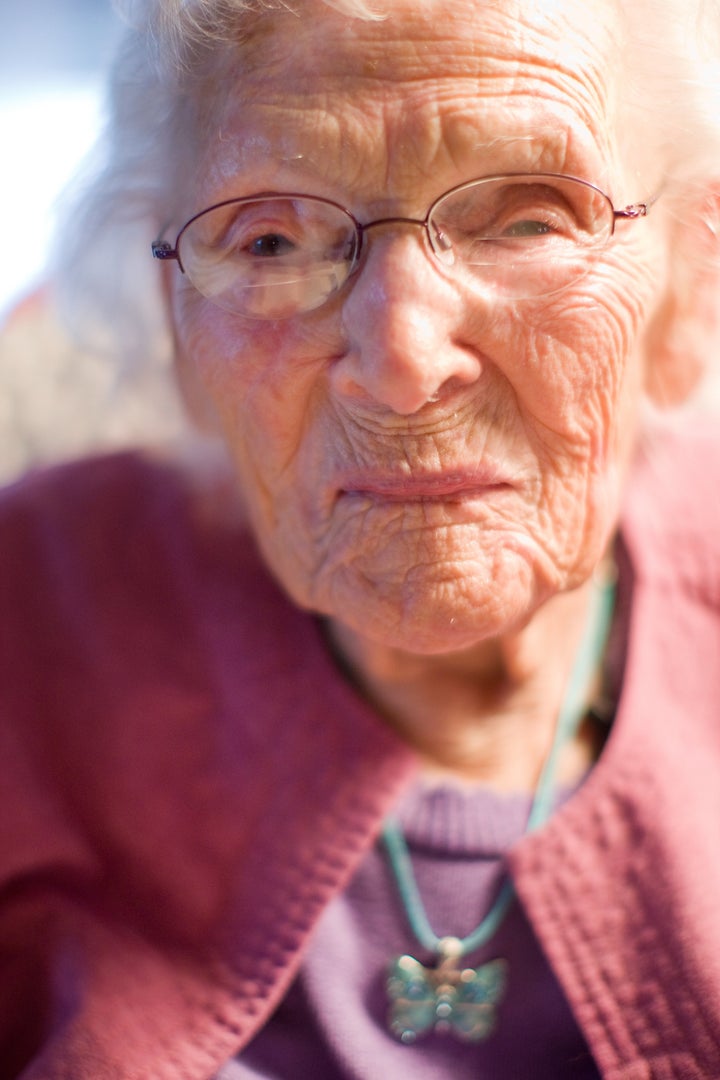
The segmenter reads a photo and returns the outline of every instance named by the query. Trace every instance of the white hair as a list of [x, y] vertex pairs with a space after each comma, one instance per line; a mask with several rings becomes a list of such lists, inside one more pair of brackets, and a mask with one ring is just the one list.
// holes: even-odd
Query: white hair
[[[233, 54], [253, 25], [271, 12], [292, 7], [283, 0], [115, 0], [129, 27], [118, 51], [110, 82], [106, 129], [63, 205], [64, 227], [58, 228], [52, 261], [62, 311], [85, 342], [113, 356], [130, 369], [157, 357], [168, 345], [159, 288], [159, 267], [150, 257], [150, 243], [166, 221], [168, 205], [172, 202], [178, 174], [189, 165], [195, 111], [227, 58]], [[363, 0], [322, 0], [352, 17], [371, 19], [383, 17]]]
[[[54, 264], [61, 306], [92, 353], [106, 355], [126, 373], [168, 363], [172, 351], [161, 298], [159, 266], [150, 257], [150, 243], [160, 229], [179, 176], [186, 165], [183, 157], [196, 108], [213, 75], [258, 21], [281, 9], [293, 11], [291, 0], [121, 0], [120, 5], [128, 26], [111, 77], [107, 129], [64, 211], [64, 227], [59, 231]], [[720, 0], [637, 0], [622, 7], [627, 39], [618, 43], [626, 76], [624, 105], [652, 136], [653, 154], [667, 193], [681, 215], [693, 192], [720, 178]], [[323, 0], [351, 17], [381, 20], [391, 9], [392, 0]], [[717, 229], [717, 220], [708, 220], [708, 228]]]

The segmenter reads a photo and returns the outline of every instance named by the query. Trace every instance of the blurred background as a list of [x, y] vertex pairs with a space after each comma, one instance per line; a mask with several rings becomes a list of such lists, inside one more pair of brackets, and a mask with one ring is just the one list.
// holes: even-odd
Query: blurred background
[[104, 77], [120, 30], [120, 21], [112, 9], [112, 0], [0, 0], [0, 203], [2, 218], [2, 257], [0, 261], [0, 318], [42, 275], [55, 199], [93, 142], [101, 121]]
[[46, 278], [45, 265], [54, 224], [56, 201], [94, 143], [103, 121], [106, 76], [123, 26], [110, 0], [0, 0], [0, 486], [28, 470], [61, 459], [132, 445], [185, 446], [185, 420], [166, 365], [142, 365], [131, 375], [119, 368], [113, 356], [89, 349], [59, 321], [39, 287]]

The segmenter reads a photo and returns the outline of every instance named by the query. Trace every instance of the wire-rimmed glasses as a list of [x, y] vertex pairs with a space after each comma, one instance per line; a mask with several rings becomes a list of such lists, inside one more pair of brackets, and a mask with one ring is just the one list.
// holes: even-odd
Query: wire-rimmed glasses
[[315, 310], [341, 289], [360, 266], [368, 231], [375, 228], [405, 225], [423, 228], [430, 252], [445, 268], [488, 290], [497, 299], [518, 300], [550, 295], [564, 289], [587, 273], [612, 236], [618, 219], [635, 219], [647, 215], [649, 204], [640, 202], [616, 210], [609, 196], [588, 181], [558, 174], [507, 174], [471, 180], [446, 192], [433, 202], [424, 219], [390, 216], [361, 224], [348, 210], [331, 200], [303, 194], [262, 194], [223, 201], [194, 215], [179, 231], [174, 246], [161, 239], [151, 247], [155, 258], [176, 261], [194, 287], [212, 303], [235, 314], [258, 319], [280, 319]]

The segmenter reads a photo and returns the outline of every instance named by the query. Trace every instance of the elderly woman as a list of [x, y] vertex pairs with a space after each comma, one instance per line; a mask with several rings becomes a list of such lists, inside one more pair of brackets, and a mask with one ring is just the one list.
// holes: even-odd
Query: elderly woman
[[[247, 5], [231, 0], [156, 0], [139, 5], [117, 66], [107, 168], [67, 224], [65, 275], [88, 320], [112, 297], [102, 328], [120, 350], [140, 340], [153, 351], [160, 293], [182, 394], [195, 421], [227, 447], [230, 470], [176, 466], [154, 454], [127, 452], [61, 466], [14, 484], [0, 500], [2, 816], [0, 1076], [28, 1080], [333, 1078], [695, 1078], [720, 1076], [720, 861], [717, 856], [720, 749], [720, 445], [708, 424], [678, 418], [716, 340], [718, 134], [712, 127], [716, 8], [600, 0], [387, 0], [371, 10], [347, 0]], [[136, 240], [158, 291], [129, 263]]]

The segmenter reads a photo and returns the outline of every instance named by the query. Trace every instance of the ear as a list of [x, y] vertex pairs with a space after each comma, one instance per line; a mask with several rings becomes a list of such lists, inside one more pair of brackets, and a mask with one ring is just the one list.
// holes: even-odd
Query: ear
[[166, 313], [171, 332], [173, 345], [173, 364], [176, 381], [187, 415], [195, 428], [203, 434], [218, 435], [218, 428], [215, 413], [197, 376], [195, 367], [188, 361], [180, 335], [177, 331], [177, 324], [175, 316], [173, 274], [177, 274], [177, 267], [169, 261], [162, 264], [161, 269], [162, 290]]
[[720, 352], [720, 181], [699, 193], [668, 224], [669, 278], [664, 301], [655, 316], [647, 334], [646, 359], [646, 390], [652, 402], [661, 408], [677, 406], [686, 401], [697, 387], [708, 369], [708, 360]]

